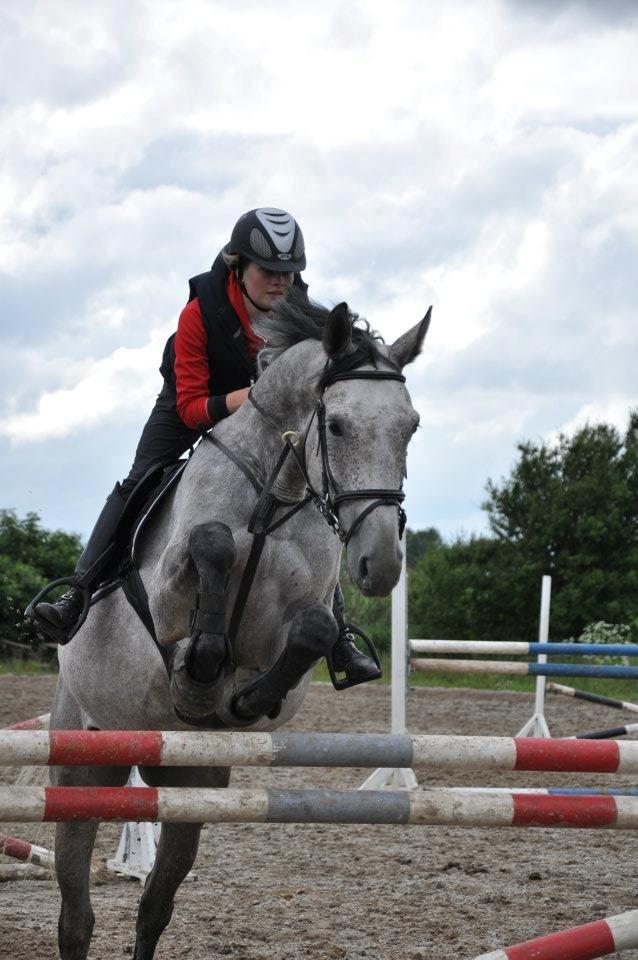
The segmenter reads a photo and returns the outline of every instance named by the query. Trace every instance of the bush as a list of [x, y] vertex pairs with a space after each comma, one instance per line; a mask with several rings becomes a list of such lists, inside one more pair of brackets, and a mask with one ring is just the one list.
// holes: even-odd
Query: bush
[[50, 581], [69, 574], [74, 568], [82, 548], [81, 540], [77, 535], [43, 529], [37, 513], [28, 513], [23, 519], [19, 519], [14, 510], [0, 510], [0, 657], [7, 658], [16, 655], [16, 643], [33, 645], [35, 652], [42, 653], [42, 643], [22, 620], [24, 610], [35, 594]]

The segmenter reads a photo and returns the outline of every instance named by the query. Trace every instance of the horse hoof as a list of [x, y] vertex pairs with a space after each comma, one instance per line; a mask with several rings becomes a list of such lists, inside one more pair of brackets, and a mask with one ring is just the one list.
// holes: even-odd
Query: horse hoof
[[209, 716], [215, 709], [218, 701], [222, 694], [226, 679], [226, 671], [221, 667], [214, 681], [201, 683], [195, 680], [188, 674], [184, 647], [179, 647], [176, 652], [171, 672], [170, 691], [173, 702], [180, 712], [193, 717], [202, 718]]
[[256, 722], [260, 719], [265, 716], [271, 719], [275, 719], [281, 711], [283, 704], [283, 700], [277, 700], [268, 702], [264, 702], [264, 697], [258, 690], [254, 690], [246, 694], [240, 693], [233, 699], [231, 708], [234, 714], [243, 722]]

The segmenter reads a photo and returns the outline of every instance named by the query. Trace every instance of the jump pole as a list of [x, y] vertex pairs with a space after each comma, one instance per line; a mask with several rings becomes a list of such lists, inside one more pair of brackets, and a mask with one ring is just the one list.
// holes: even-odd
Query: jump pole
[[[154, 864], [156, 843], [159, 838], [159, 825], [131, 822], [124, 825], [115, 857], [107, 862], [107, 869], [119, 875], [138, 879], [143, 882]], [[46, 848], [8, 837], [0, 838], [0, 853], [21, 860], [22, 856], [16, 857], [10, 850], [24, 852], [28, 846], [40, 859], [42, 867], [46, 859], [53, 867], [54, 861], [54, 853]], [[10, 725], [6, 730], [21, 731], [37, 731], [48, 730], [50, 725], [50, 712], [33, 718]], [[105, 880], [106, 869], [100, 862], [92, 859], [90, 869], [92, 878], [97, 882]], [[129, 779], [129, 786], [141, 786], [143, 782], [138, 771], [134, 768]], [[2, 849], [2, 839], [12, 843]]]
[[24, 765], [81, 766], [148, 766], [185, 767], [218, 766], [390, 768], [458, 769], [488, 771], [529, 771], [638, 774], [638, 741], [564, 738], [513, 738], [489, 736], [299, 733], [280, 732], [152, 731], [56, 731], [0, 731], [0, 766]]
[[[24, 841], [20, 839], [6, 835], [0, 835], [0, 854], [24, 863], [50, 870], [55, 870], [55, 860], [53, 852], [44, 847]], [[105, 882], [109, 877], [108, 871], [105, 865], [92, 857], [90, 863], [90, 873], [92, 881]]]
[[15, 822], [83, 822], [88, 820], [214, 823], [273, 823], [388, 824], [421, 826], [582, 828], [638, 830], [638, 798], [627, 796], [557, 796], [522, 794], [472, 794], [435, 789], [411, 791], [340, 791], [328, 789], [287, 790], [277, 789], [240, 790], [202, 788], [52, 787], [0, 787], [0, 820]]
[[431, 673], [450, 673], [527, 676], [536, 676], [543, 679], [548, 676], [587, 677], [601, 677], [638, 679], [638, 667], [622, 665], [602, 665], [571, 663], [535, 663], [508, 661], [451, 660], [419, 658], [411, 661], [411, 669]]
[[619, 727], [610, 728], [602, 730], [590, 731], [576, 736], [575, 739], [586, 739], [590, 740], [597, 739], [614, 739], [617, 737], [629, 735], [638, 734], [638, 723], [629, 724]]
[[569, 696], [586, 701], [608, 706], [615, 709], [622, 709], [632, 712], [638, 713], [638, 704], [611, 698], [554, 682], [548, 682], [547, 687], [548, 691], [563, 695]]
[[623, 950], [638, 947], [638, 909], [625, 913], [524, 942], [514, 946], [479, 955], [475, 960], [555, 960], [559, 957], [563, 960], [592, 960]]
[[533, 643], [513, 641], [471, 641], [430, 639], [426, 640], [412, 639], [410, 643], [411, 652], [438, 654], [454, 654], [463, 653], [484, 655], [485, 654], [500, 654], [517, 656], [539, 654], [615, 656], [638, 656], [638, 644], [611, 644], [564, 642]]
[[3, 729], [10, 730], [45, 730], [49, 728], [50, 714], [45, 714], [43, 715], [13, 724]]
[[0, 854], [22, 862], [50, 869], [54, 867], [54, 854], [46, 848], [6, 835], [0, 835]]

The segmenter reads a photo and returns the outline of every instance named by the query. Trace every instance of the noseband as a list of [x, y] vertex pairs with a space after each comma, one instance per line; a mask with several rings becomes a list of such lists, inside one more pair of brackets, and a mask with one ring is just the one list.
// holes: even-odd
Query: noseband
[[[402, 538], [406, 521], [406, 515], [402, 505], [405, 495], [402, 489], [372, 488], [353, 490], [340, 490], [330, 466], [327, 440], [325, 407], [323, 397], [326, 389], [336, 382], [352, 380], [393, 380], [405, 383], [405, 377], [399, 372], [377, 370], [371, 371], [354, 370], [335, 374], [326, 381], [305, 434], [303, 447], [304, 457], [302, 461], [293, 448], [313, 501], [328, 523], [346, 546], [365, 518], [380, 506], [393, 506], [397, 509], [399, 524], [399, 538]], [[318, 449], [321, 459], [322, 483], [322, 494], [318, 493], [309, 479], [305, 460], [305, 444], [311, 424], [316, 415], [319, 442]], [[338, 517], [339, 506], [346, 501], [364, 500], [374, 500], [355, 519], [348, 530], [344, 529]]]

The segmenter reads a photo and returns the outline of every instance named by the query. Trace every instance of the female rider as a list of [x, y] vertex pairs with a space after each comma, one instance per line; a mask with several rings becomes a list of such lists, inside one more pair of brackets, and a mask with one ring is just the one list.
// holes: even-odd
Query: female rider
[[[83, 611], [85, 591], [95, 588], [108, 566], [117, 561], [116, 532], [125, 506], [135, 486], [155, 468], [171, 464], [196, 442], [202, 431], [236, 411], [247, 399], [249, 387], [256, 374], [255, 357], [263, 342], [253, 329], [250, 321], [261, 312], [266, 313], [291, 284], [307, 289], [300, 275], [306, 264], [303, 234], [293, 217], [281, 209], [262, 207], [244, 213], [235, 224], [228, 244], [217, 256], [210, 270], [190, 280], [190, 299], [180, 315], [177, 330], [167, 342], [160, 370], [165, 381], [140, 438], [131, 470], [124, 481], [116, 484], [105, 504], [76, 567], [72, 587], [54, 603], [42, 601], [27, 612], [35, 618], [40, 629], [61, 644], [72, 638]], [[381, 675], [374, 661], [357, 649], [351, 635], [342, 628], [333, 651], [333, 665], [349, 679], [358, 683]], [[337, 583], [335, 605], [343, 612], [343, 597]]]

